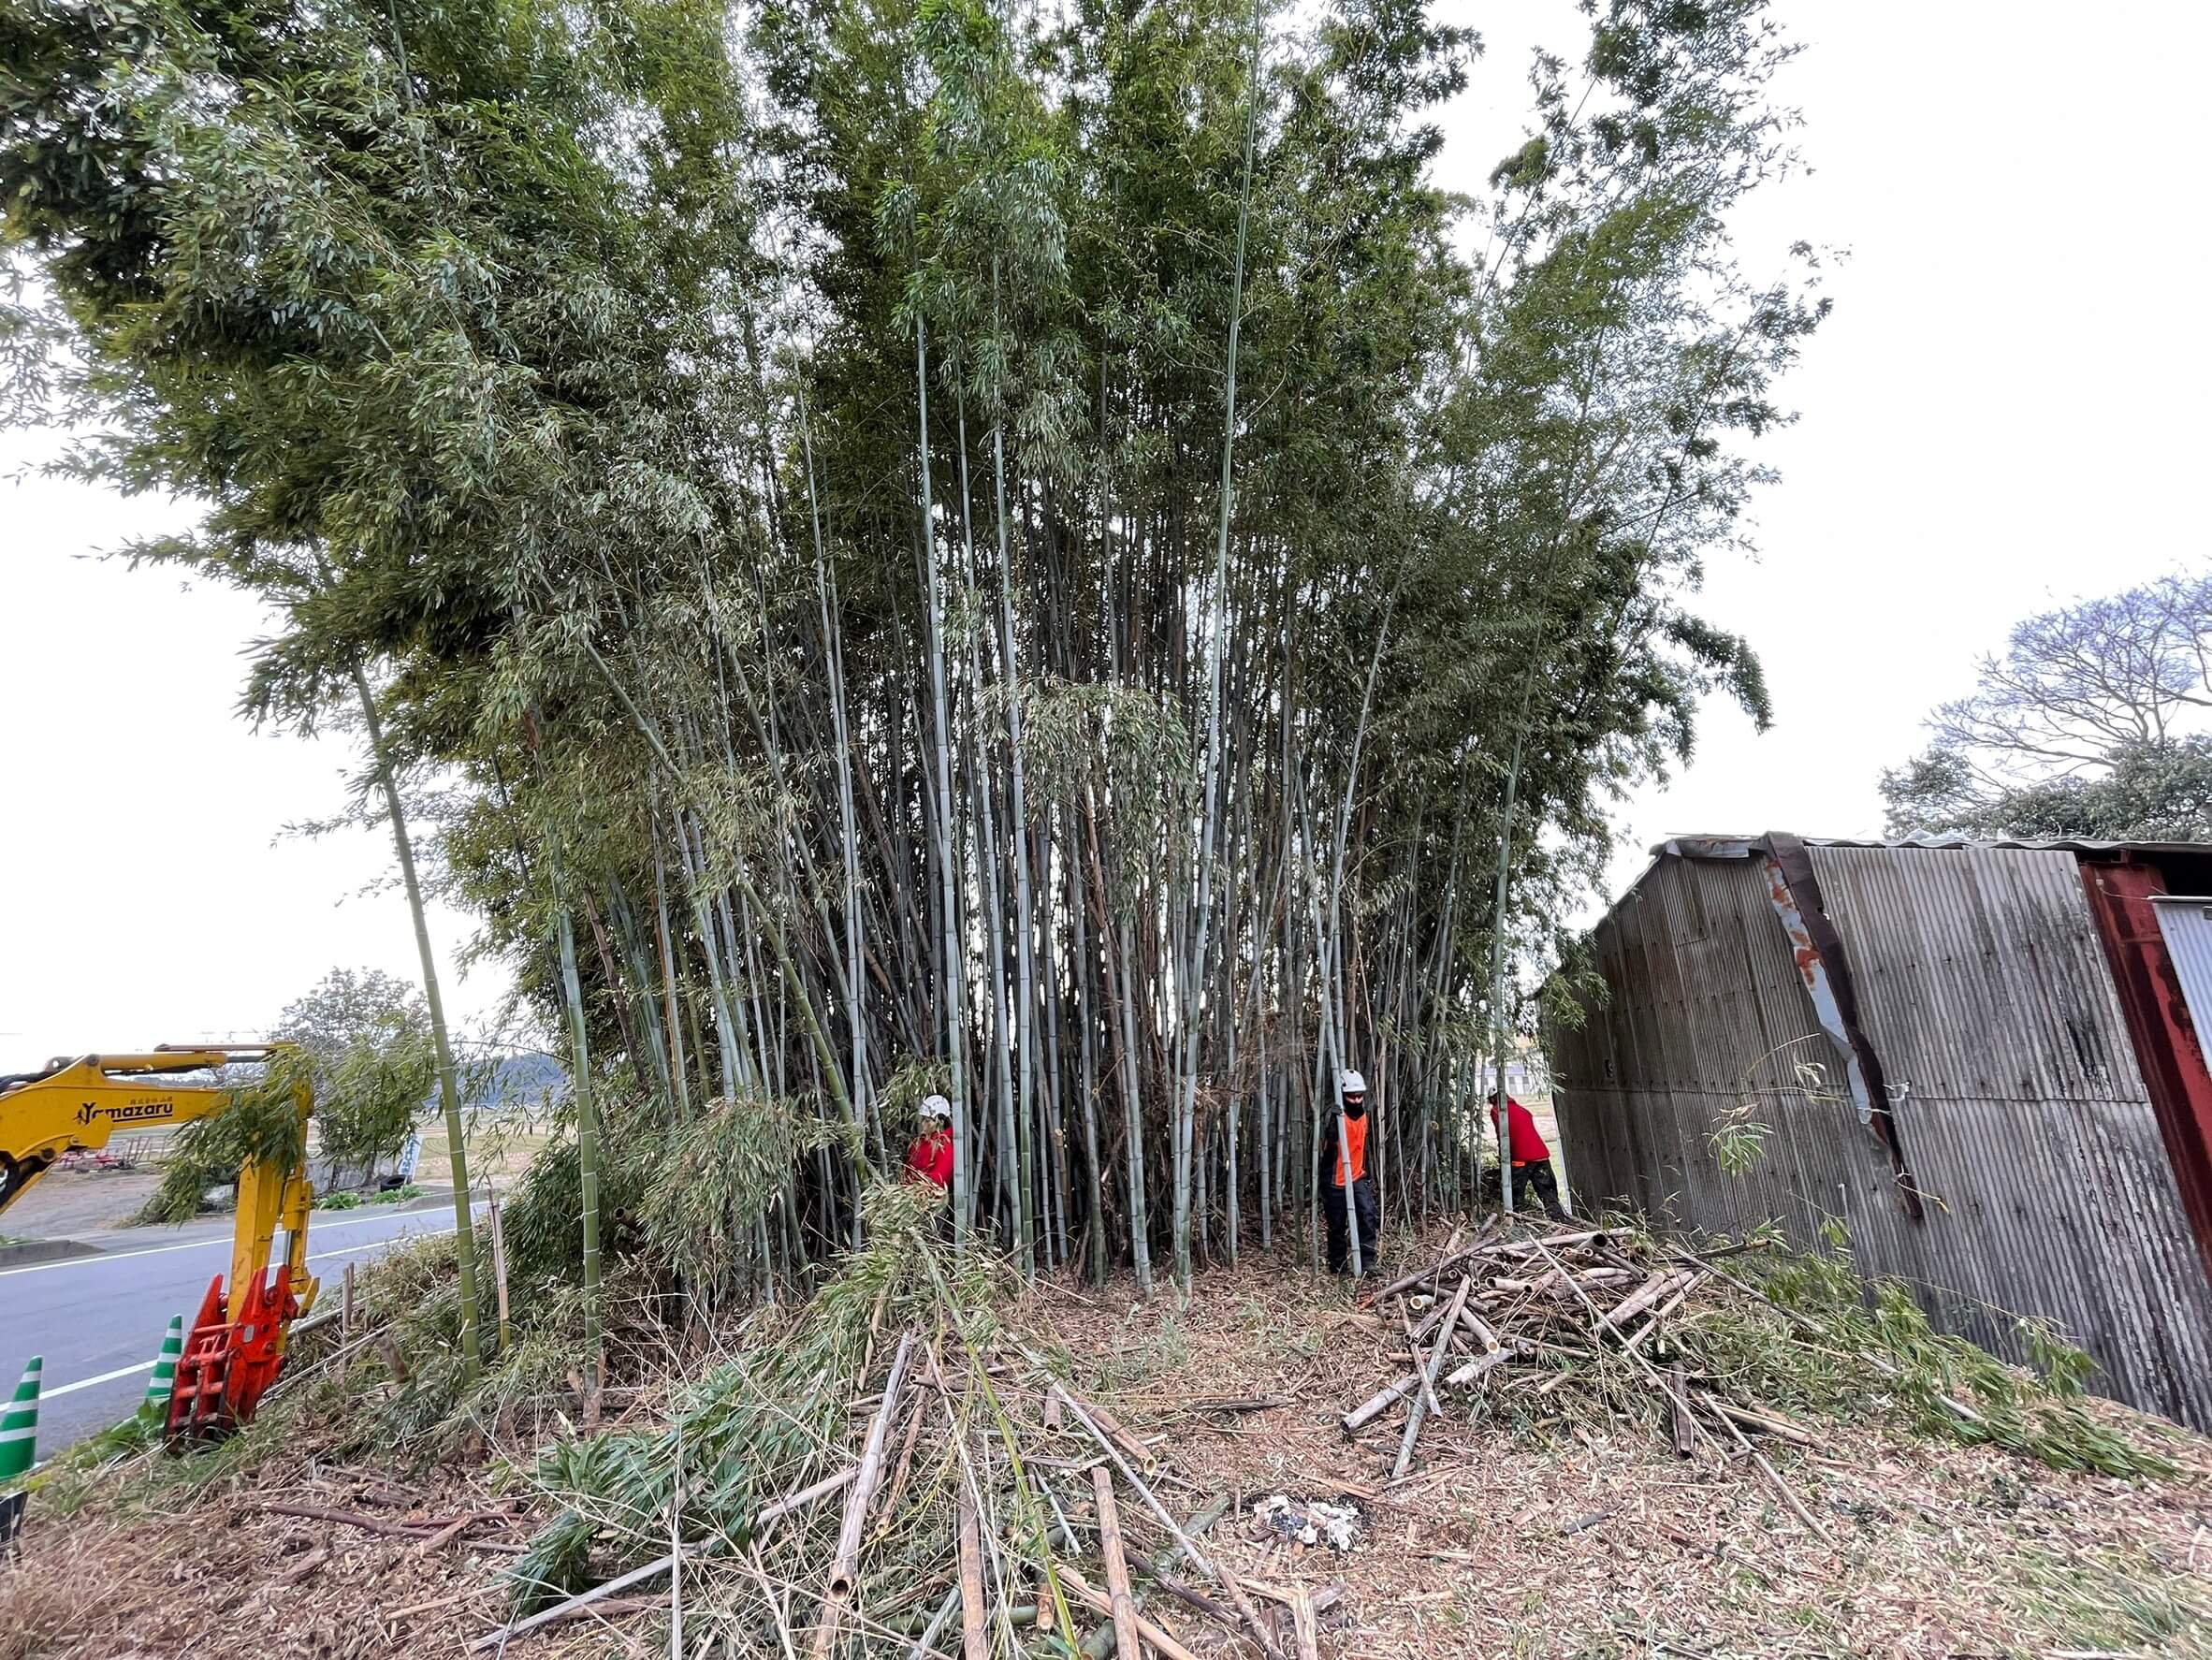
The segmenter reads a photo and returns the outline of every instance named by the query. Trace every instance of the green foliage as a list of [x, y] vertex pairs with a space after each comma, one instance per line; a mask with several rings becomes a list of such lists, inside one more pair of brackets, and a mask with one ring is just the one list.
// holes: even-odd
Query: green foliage
[[2009, 1597], [2017, 1611], [2060, 1653], [2156, 1654], [2178, 1660], [2212, 1660], [2212, 1595], [2206, 1594], [2202, 1579], [2180, 1565], [2161, 1565], [2147, 1552], [2054, 1553], [2031, 1547], [2016, 1558]]
[[296, 1052], [280, 1052], [261, 1070], [261, 1076], [231, 1085], [228, 1102], [218, 1112], [185, 1126], [174, 1139], [163, 1167], [161, 1182], [136, 1216], [140, 1223], [182, 1224], [197, 1215], [208, 1189], [236, 1182], [245, 1165], [263, 1164], [281, 1173], [298, 1168], [305, 1158], [305, 1134], [300, 1114], [301, 1093], [311, 1083], [308, 1058]]
[[317, 1148], [330, 1171], [325, 1185], [342, 1188], [349, 1179], [367, 1179], [379, 1162], [400, 1152], [428, 1109], [436, 1087], [436, 1053], [427, 1007], [420, 991], [380, 971], [334, 968], [319, 984], [286, 1008], [270, 1036], [299, 1046], [306, 1054], [314, 1099], [313, 1131]]
[[423, 1190], [419, 1186], [410, 1183], [392, 1189], [368, 1193], [350, 1190], [318, 1194], [313, 1208], [319, 1211], [347, 1210], [365, 1206], [404, 1203], [420, 1198]]
[[1936, 1332], [1909, 1288], [1896, 1281], [1862, 1282], [1847, 1248], [1838, 1241], [1828, 1252], [1768, 1256], [1756, 1273], [1757, 1288], [1778, 1306], [1787, 1325], [1780, 1332], [1770, 1311], [1702, 1317], [1692, 1339], [1701, 1364], [1757, 1397], [1788, 1406], [1847, 1417], [1880, 1410], [1899, 1411], [1921, 1433], [1971, 1445], [1987, 1444], [2025, 1454], [2054, 1467], [2127, 1477], [2171, 1476], [2172, 1463], [2088, 1412], [2076, 1399], [2093, 1362], [2046, 1323], [2020, 1320], [2020, 1329], [2039, 1372], [2024, 1375], [1962, 1337]]
[[764, 1311], [729, 1359], [683, 1389], [667, 1421], [653, 1428], [562, 1438], [540, 1458], [531, 1480], [544, 1497], [561, 1507], [512, 1570], [518, 1600], [526, 1609], [586, 1585], [598, 1551], [618, 1568], [663, 1553], [679, 1481], [678, 1532], [702, 1555], [743, 1551], [760, 1507], [827, 1473], [822, 1454], [840, 1445], [848, 1408], [861, 1390], [863, 1359], [879, 1352], [879, 1335], [914, 1328], [980, 1343], [995, 1326], [992, 1310], [1006, 1293], [1005, 1268], [973, 1248], [957, 1256], [938, 1239], [935, 1198], [888, 1181], [866, 1193], [867, 1246], [840, 1259], [835, 1275], [779, 1328]]
[[1772, 1126], [1750, 1116], [1750, 1103], [1739, 1103], [1717, 1115], [1715, 1127], [1709, 1137], [1718, 1166], [1728, 1175], [1744, 1175], [1763, 1158], [1767, 1140], [1772, 1134]]
[[711, 1101], [693, 1118], [653, 1138], [646, 1150], [647, 1166], [637, 1217], [642, 1251], [679, 1274], [702, 1315], [711, 1316], [757, 1292], [767, 1270], [755, 1238], [800, 1154], [836, 1142], [857, 1163], [863, 1153], [846, 1126], [760, 1097]]
[[895, 1139], [899, 1129], [918, 1129], [920, 1105], [928, 1096], [944, 1094], [950, 1088], [950, 1069], [946, 1063], [916, 1057], [906, 1058], [879, 1087], [877, 1102], [879, 1114], [890, 1127]]

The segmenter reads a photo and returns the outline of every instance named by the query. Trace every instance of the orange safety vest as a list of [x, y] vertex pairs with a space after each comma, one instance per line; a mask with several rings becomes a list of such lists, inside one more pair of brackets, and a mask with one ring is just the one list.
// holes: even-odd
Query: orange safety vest
[[1345, 1152], [1348, 1149], [1352, 1170], [1351, 1181], [1363, 1179], [1365, 1172], [1365, 1146], [1371, 1115], [1363, 1115], [1356, 1120], [1346, 1115], [1341, 1118], [1345, 1140], [1339, 1150], [1335, 1168], [1334, 1186], [1348, 1187], [1345, 1172]]

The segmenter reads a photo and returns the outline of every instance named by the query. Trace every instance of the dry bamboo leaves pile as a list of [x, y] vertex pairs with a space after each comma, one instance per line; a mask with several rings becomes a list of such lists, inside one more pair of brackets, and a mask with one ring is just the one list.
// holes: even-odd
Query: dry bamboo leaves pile
[[1389, 1475], [1406, 1477], [1426, 1419], [1464, 1397], [1523, 1388], [1538, 1398], [1594, 1373], [1648, 1396], [1668, 1426], [1677, 1455], [1689, 1459], [1706, 1450], [1746, 1465], [1769, 1486], [1800, 1526], [1826, 1544], [1833, 1538], [1746, 1433], [1810, 1448], [1815, 1439], [1807, 1428], [1759, 1402], [1731, 1398], [1720, 1379], [1706, 1375], [1669, 1341], [1668, 1329], [1699, 1291], [1724, 1273], [1700, 1258], [1661, 1254], [1643, 1242], [1593, 1228], [1558, 1227], [1530, 1235], [1496, 1236], [1493, 1224], [1465, 1246], [1449, 1245], [1438, 1260], [1381, 1288], [1368, 1302], [1392, 1315], [1405, 1340], [1408, 1369], [1341, 1415], [1345, 1433], [1354, 1437], [1404, 1402], [1405, 1417]]
[[[1160, 1446], [1131, 1434], [1109, 1410], [1069, 1389], [1035, 1352], [1011, 1338], [982, 1353], [942, 1329], [932, 1338], [910, 1330], [891, 1350], [877, 1390], [850, 1401], [844, 1442], [824, 1453], [842, 1463], [760, 1509], [740, 1541], [692, 1541], [474, 1640], [474, 1652], [499, 1653], [547, 1625], [659, 1609], [676, 1627], [682, 1652], [738, 1655], [791, 1660], [890, 1656], [970, 1660], [1026, 1653], [1099, 1660], [1195, 1660], [1204, 1651], [1316, 1660], [1319, 1614], [1343, 1597], [1343, 1588], [1244, 1580], [1209, 1553], [1204, 1539], [1230, 1507], [1227, 1493], [1178, 1514], [1162, 1493], [1192, 1485], [1163, 1466]], [[879, 1376], [865, 1367], [851, 1387], [866, 1390]]]

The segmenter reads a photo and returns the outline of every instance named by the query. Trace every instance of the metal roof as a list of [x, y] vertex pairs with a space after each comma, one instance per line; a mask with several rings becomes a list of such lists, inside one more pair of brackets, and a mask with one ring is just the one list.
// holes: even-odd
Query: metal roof
[[[2123, 840], [1984, 838], [1956, 836], [1876, 838], [1799, 837], [1807, 846], [1866, 849], [1908, 849], [2059, 851], [2093, 855], [2132, 853], [2212, 856], [2212, 843]], [[1744, 858], [1763, 845], [1766, 836], [1719, 835], [1680, 835], [1652, 845], [1654, 856], [1669, 854], [1697, 858]]]
[[[1950, 836], [1882, 838], [1797, 837], [1807, 847], [1851, 849], [2066, 852], [2081, 858], [2118, 860], [2130, 855], [2212, 857], [2212, 843], [2064, 839], [2041, 840], [1988, 838]], [[1768, 837], [1783, 833], [1770, 831], [1759, 834], [1679, 834], [1651, 845], [1652, 861], [1608, 907], [1599, 923], [1612, 917], [1644, 884], [1663, 859], [1669, 857], [1712, 860], [1740, 860], [1768, 851]]]

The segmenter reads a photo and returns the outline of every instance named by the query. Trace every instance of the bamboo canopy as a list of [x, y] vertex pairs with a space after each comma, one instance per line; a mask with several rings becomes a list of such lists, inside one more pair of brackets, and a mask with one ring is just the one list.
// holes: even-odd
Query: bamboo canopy
[[573, 1166], [589, 1234], [509, 1216], [509, 1245], [592, 1284], [603, 1241], [669, 1245], [695, 1299], [745, 1299], [860, 1238], [866, 1177], [898, 1168], [924, 1094], [953, 1102], [953, 1231], [991, 1237], [1026, 1264], [1187, 1274], [1248, 1244], [1314, 1252], [1339, 1067], [1366, 1074], [1385, 1222], [1477, 1202], [1486, 1057], [1535, 1019], [1512, 964], [1568, 949], [1559, 920], [1608, 852], [1607, 801], [1688, 751], [1697, 699], [1722, 689], [1765, 718], [1756, 659], [1687, 609], [1702, 557], [1735, 541], [1779, 375], [1822, 314], [1805, 250], [1759, 284], [1736, 270], [1730, 216], [1791, 158], [1768, 80], [1790, 52], [1755, 5], [1601, 4], [1582, 42], [1537, 64], [1526, 140], [1470, 199], [1441, 187], [1436, 108], [1464, 85], [1474, 37], [1421, 8], [1345, 0], [1301, 20], [1226, 0], [1033, 17], [961, 0], [761, 7], [742, 34], [691, 0], [619, 0], [582, 12], [508, 0], [277, 2], [255, 24], [195, 5], [39, 16], [34, 76], [0, 120], [9, 231], [55, 303], [10, 312], [26, 412], [102, 423], [85, 471], [203, 499], [200, 530], [134, 552], [245, 586], [271, 609], [244, 702], [255, 719], [369, 732], [384, 790], [362, 811], [418, 823], [438, 890], [469, 909], [585, 1077]]

